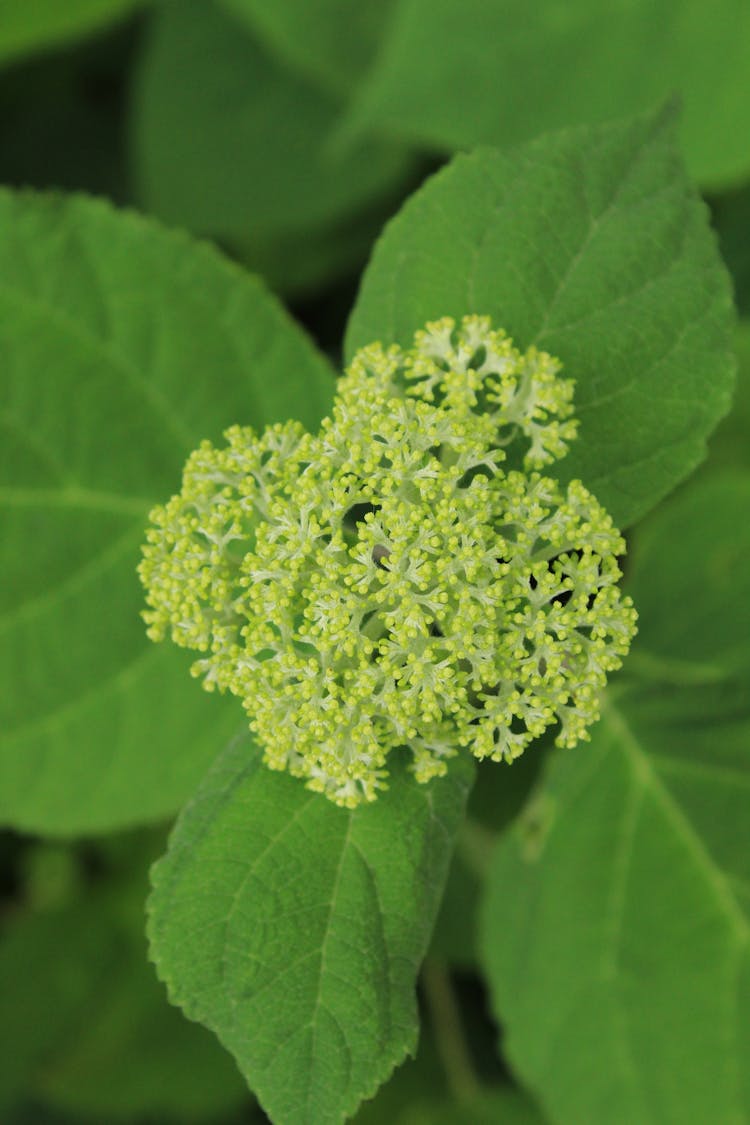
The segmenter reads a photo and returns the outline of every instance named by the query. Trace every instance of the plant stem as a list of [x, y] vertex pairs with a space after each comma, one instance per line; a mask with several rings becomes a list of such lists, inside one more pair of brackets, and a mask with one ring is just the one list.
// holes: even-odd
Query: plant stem
[[481, 1084], [475, 1072], [464, 1036], [460, 1013], [446, 963], [440, 958], [432, 956], [426, 959], [422, 971], [422, 980], [438, 1051], [446, 1076], [450, 1092], [456, 1102], [466, 1104], [475, 1100], [481, 1092]]
[[467, 816], [461, 828], [457, 842], [457, 849], [462, 859], [471, 872], [481, 881], [486, 878], [492, 854], [497, 838], [497, 834], [474, 818]]

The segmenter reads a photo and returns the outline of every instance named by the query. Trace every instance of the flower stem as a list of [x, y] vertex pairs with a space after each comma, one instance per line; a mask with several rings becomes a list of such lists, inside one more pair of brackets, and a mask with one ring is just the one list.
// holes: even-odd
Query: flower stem
[[475, 1072], [464, 1035], [460, 1014], [449, 972], [445, 963], [440, 957], [430, 956], [425, 961], [422, 971], [422, 979], [438, 1053], [442, 1063], [451, 1095], [457, 1103], [467, 1104], [475, 1100], [481, 1092], [481, 1084]]
[[457, 848], [461, 858], [472, 873], [482, 882], [487, 875], [494, 847], [497, 840], [497, 834], [474, 818], [467, 816], [460, 831], [457, 843]]

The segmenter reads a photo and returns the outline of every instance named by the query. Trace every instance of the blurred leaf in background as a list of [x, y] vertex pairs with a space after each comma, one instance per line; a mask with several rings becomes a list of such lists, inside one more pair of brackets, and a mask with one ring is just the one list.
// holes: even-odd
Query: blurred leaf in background
[[224, 7], [245, 21], [280, 59], [323, 89], [338, 95], [347, 95], [359, 85], [373, 60], [398, 0], [276, 0], [272, 5], [263, 0], [220, 0]]
[[143, 5], [148, 0], [46, 0], [30, 0], [23, 2], [16, 0], [0, 0], [0, 64], [44, 50], [61, 46], [104, 28]]
[[633, 0], [627, 4], [612, 0], [539, 0], [531, 6], [522, 0], [399, 0], [369, 74], [354, 99], [347, 132], [378, 128], [385, 135], [440, 147], [444, 151], [486, 143], [506, 146], [556, 128], [626, 116], [649, 108], [676, 91], [686, 104], [682, 136], [690, 172], [703, 184], [716, 187], [734, 183], [750, 172], [750, 85], [746, 79], [750, 47], [750, 9], [744, 0], [724, 0], [709, 7], [699, 0]]
[[[135, 73], [132, 106], [132, 153], [137, 197], [146, 209], [168, 222], [241, 248], [250, 266], [268, 264], [278, 238], [288, 261], [296, 240], [313, 245], [304, 256], [311, 282], [331, 273], [331, 264], [350, 265], [362, 252], [361, 239], [343, 236], [342, 227], [382, 199], [392, 198], [407, 187], [416, 169], [414, 157], [402, 144], [366, 140], [343, 152], [330, 139], [341, 108], [336, 98], [277, 62], [251, 33], [249, 25], [208, 0], [167, 3], [155, 11]], [[277, 283], [285, 287], [284, 272], [277, 263], [273, 270]], [[292, 264], [290, 282], [293, 287], [299, 275]]]

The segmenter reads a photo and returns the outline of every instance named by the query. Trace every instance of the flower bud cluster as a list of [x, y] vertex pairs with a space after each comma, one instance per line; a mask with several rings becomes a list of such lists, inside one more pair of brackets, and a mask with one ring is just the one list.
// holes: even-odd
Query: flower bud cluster
[[635, 610], [618, 588], [623, 541], [603, 508], [578, 480], [563, 488], [538, 470], [564, 454], [577, 429], [572, 414], [572, 382], [559, 377], [557, 361], [533, 348], [523, 354], [484, 317], [465, 317], [458, 327], [449, 318], [427, 325], [408, 350], [370, 345], [359, 352], [340, 382], [332, 414], [313, 436], [296, 423], [272, 426], [258, 437], [250, 428], [232, 427], [220, 449], [205, 441], [186, 463], [181, 492], [152, 513], [140, 574], [147, 591], [149, 636], [198, 650], [194, 671], [207, 687], [231, 691], [242, 699], [269, 766], [305, 778], [309, 787], [348, 807], [373, 799], [386, 784], [390, 752], [406, 751], [419, 782], [438, 776], [461, 746], [480, 758], [511, 761], [552, 725], [559, 745], [574, 746], [598, 717], [598, 697], [608, 673], [618, 668], [635, 631]]

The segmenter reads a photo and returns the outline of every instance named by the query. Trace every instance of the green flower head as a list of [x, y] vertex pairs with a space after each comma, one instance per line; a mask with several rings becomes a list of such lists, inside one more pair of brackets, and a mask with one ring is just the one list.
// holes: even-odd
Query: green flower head
[[571, 381], [560, 377], [558, 361], [534, 348], [522, 353], [485, 317], [429, 323], [408, 350], [374, 344], [360, 350], [340, 382], [332, 414], [313, 436], [296, 423], [271, 426], [259, 437], [250, 428], [232, 427], [220, 449], [205, 441], [187, 460], [181, 493], [153, 511], [139, 574], [147, 590], [149, 635], [199, 651], [193, 670], [209, 689], [229, 690], [242, 699], [269, 766], [305, 778], [309, 787], [348, 807], [374, 799], [387, 782], [389, 753], [407, 747], [415, 777], [423, 782], [446, 771], [446, 761], [464, 746], [477, 757], [510, 762], [549, 727], [556, 726], [558, 745], [574, 746], [598, 717], [598, 698], [608, 673], [618, 668], [635, 631], [636, 612], [617, 585], [624, 543], [604, 509], [578, 480], [563, 488], [538, 470], [563, 456], [576, 434]]

